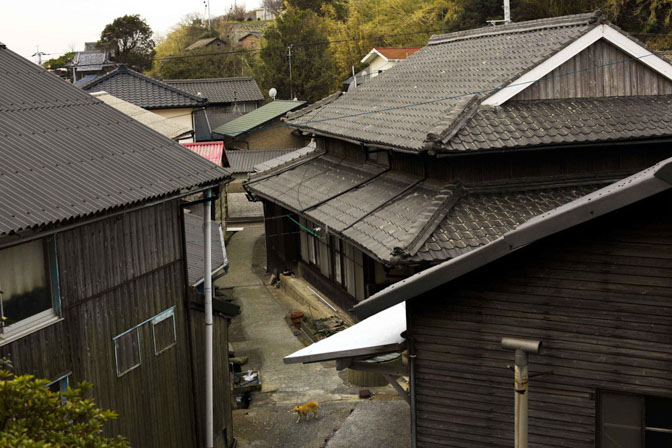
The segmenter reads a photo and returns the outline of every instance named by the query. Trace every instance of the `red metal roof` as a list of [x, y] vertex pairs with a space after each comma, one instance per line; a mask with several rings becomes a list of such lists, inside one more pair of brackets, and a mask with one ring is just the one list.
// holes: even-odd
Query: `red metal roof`
[[[216, 141], [212, 142], [184, 143], [182, 145], [213, 163], [219, 166], [222, 166], [222, 157], [224, 153], [224, 145], [223, 141]], [[228, 166], [228, 161], [226, 163]]]
[[390, 59], [404, 59], [417, 51], [423, 47], [375, 47], [375, 50], [382, 54], [385, 58]]

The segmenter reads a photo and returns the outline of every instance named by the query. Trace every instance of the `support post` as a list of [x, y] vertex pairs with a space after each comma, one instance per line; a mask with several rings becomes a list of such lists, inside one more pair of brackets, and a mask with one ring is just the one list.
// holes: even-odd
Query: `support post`
[[[211, 276], [212, 272], [211, 247], [211, 201], [207, 200], [204, 203], [204, 215], [203, 219], [204, 241], [204, 291], [205, 337], [205, 428], [206, 448], [214, 448], [214, 429], [213, 390], [213, 322], [212, 299], [212, 280]], [[211, 198], [211, 190], [209, 189], [204, 192], [205, 199]]]
[[504, 23], [506, 24], [511, 22], [510, 4], [510, 0], [504, 0], [504, 7], [503, 5], [504, 13]]
[[514, 448], [528, 448], [528, 357], [527, 352], [539, 353], [542, 343], [534, 340], [504, 337], [501, 342], [503, 348], [515, 350], [514, 358], [515, 364], [514, 369], [515, 431]]

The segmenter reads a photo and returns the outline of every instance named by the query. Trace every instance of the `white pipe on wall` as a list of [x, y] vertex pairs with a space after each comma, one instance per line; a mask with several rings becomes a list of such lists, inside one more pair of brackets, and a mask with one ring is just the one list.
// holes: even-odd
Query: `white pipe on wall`
[[211, 190], [205, 190], [204, 195], [205, 200], [204, 207], [203, 229], [204, 231], [204, 261], [205, 259], [204, 286], [205, 341], [205, 426], [206, 448], [214, 448], [214, 442], [213, 379], [213, 326], [212, 293], [211, 226], [211, 204], [210, 200], [211, 194]]

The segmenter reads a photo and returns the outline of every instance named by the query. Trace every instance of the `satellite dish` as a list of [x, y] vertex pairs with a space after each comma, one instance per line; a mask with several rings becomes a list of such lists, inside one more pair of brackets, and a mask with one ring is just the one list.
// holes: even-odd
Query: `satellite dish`
[[271, 88], [268, 93], [270, 97], [271, 97], [274, 101], [277, 95], [277, 90], [275, 88]]

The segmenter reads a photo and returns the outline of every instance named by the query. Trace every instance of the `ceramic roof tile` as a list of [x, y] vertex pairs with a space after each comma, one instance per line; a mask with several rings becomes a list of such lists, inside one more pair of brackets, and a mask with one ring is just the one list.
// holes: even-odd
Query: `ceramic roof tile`
[[[661, 95], [657, 96], [585, 98], [525, 101], [510, 101], [497, 108], [482, 108], [467, 122], [445, 147], [445, 151], [469, 151], [475, 149], [471, 142], [479, 141], [478, 149], [496, 149], [558, 144], [563, 144], [568, 142], [591, 143], [645, 138], [668, 137], [672, 135], [672, 95]], [[623, 117], [627, 110], [627, 119]], [[530, 117], [524, 120], [520, 117]]]
[[189, 93], [207, 98], [209, 104], [241, 102], [256, 101], [263, 101], [264, 97], [253, 77], [235, 77], [233, 78], [189, 79], [164, 80], [165, 83]]
[[105, 91], [116, 97], [146, 109], [193, 107], [204, 106], [208, 99], [195, 96], [158, 80], [151, 78], [124, 66], [120, 67], [80, 87], [89, 92]]
[[491, 27], [434, 37], [428, 45], [355, 90], [315, 105], [303, 113], [288, 117], [291, 124], [305, 130], [353, 139], [364, 142], [388, 145], [399, 149], [421, 151], [429, 131], [447, 116], [463, 95], [502, 87], [555, 53], [597, 25], [597, 18], [591, 14], [578, 15]]

